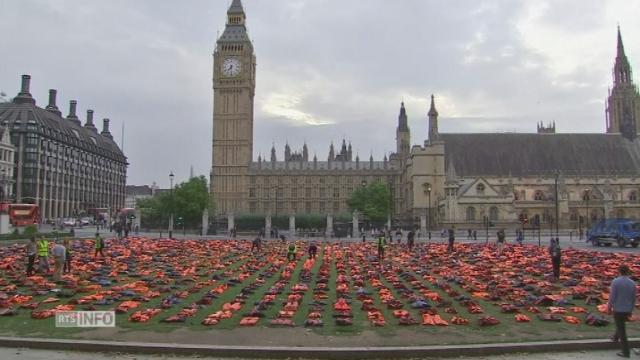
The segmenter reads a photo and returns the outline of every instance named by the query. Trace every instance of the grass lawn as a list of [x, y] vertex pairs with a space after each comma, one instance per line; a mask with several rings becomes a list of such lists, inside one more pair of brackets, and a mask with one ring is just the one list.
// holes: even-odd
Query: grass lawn
[[[606, 303], [608, 287], [620, 263], [632, 264], [635, 273], [640, 270], [636, 255], [564, 250], [562, 276], [558, 283], [547, 278], [551, 269], [546, 249], [533, 246], [508, 246], [502, 254], [489, 244], [459, 244], [451, 255], [444, 244], [421, 243], [411, 252], [403, 245], [387, 245], [384, 261], [378, 261], [375, 244], [354, 242], [320, 244], [317, 258], [311, 262], [306, 253], [308, 242], [298, 241], [296, 261], [286, 261], [287, 243], [272, 241], [265, 242], [262, 251], [252, 254], [250, 241], [156, 240], [132, 238], [109, 241], [106, 261], [93, 259], [92, 240], [77, 240], [74, 244], [73, 273], [55, 284], [49, 276], [24, 277], [24, 249], [17, 247], [0, 247], [0, 307], [16, 309], [15, 316], [0, 316], [0, 335], [70, 338], [86, 338], [227, 344], [312, 345], [410, 345], [451, 344], [598, 338], [606, 338], [613, 332], [614, 324], [599, 327], [586, 324], [587, 312], [613, 320], [597, 309], [597, 303]], [[115, 329], [55, 328], [54, 316], [42, 319], [31, 318], [36, 313], [63, 305], [73, 305], [75, 310], [113, 310], [126, 301], [137, 303], [137, 307], [117, 313]], [[334, 305], [341, 296], [349, 303], [351, 325], [336, 324]], [[134, 312], [159, 308], [158, 314], [143, 322], [132, 322]], [[424, 312], [430, 315], [438, 315], [449, 324], [445, 326], [422, 325]], [[323, 326], [304, 328], [307, 317], [313, 311], [320, 312]], [[405, 310], [417, 325], [401, 325], [393, 310]], [[369, 319], [371, 311], [379, 311], [384, 320], [384, 326], [376, 326]], [[557, 322], [539, 320], [536, 310], [543, 314], [559, 312]], [[258, 314], [260, 318], [255, 326], [240, 326], [241, 319]], [[634, 320], [627, 325], [630, 336], [638, 335], [640, 324]], [[292, 321], [293, 326], [273, 325], [272, 321], [284, 316]], [[498, 325], [481, 326], [480, 317], [497, 319]], [[467, 325], [451, 324], [453, 316], [469, 320]], [[530, 322], [515, 322], [516, 312], [528, 316]], [[283, 313], [293, 301], [290, 295], [299, 296], [291, 313]], [[414, 308], [415, 300], [426, 300], [427, 308]], [[90, 297], [97, 294], [108, 302], [102, 305]], [[203, 320], [214, 317], [216, 325], [203, 326]], [[36, 306], [34, 310], [24, 307], [28, 303]], [[56, 289], [69, 293], [64, 298]], [[580, 324], [566, 322], [575, 318]], [[49, 297], [57, 300], [46, 304]], [[163, 322], [168, 318], [180, 321]]]

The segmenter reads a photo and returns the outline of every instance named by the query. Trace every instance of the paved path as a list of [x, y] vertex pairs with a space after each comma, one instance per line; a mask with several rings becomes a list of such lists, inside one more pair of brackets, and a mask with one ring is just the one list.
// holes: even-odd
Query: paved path
[[[22, 348], [4, 348], [0, 347], [0, 359], [7, 360], [39, 360], [43, 359], [52, 360], [78, 360], [90, 358], [93, 360], [109, 360], [114, 359], [135, 360], [151, 360], [170, 359], [179, 360], [183, 359], [238, 360], [243, 360], [238, 358], [230, 359], [203, 357], [189, 357], [169, 355], [156, 355], [134, 354], [112, 353], [91, 353], [63, 351], [38, 350]], [[600, 351], [557, 353], [529, 354], [515, 354], [486, 357], [462, 357], [448, 358], [446, 359], [467, 360], [583, 360], [587, 359], [592, 360], [606, 360], [620, 358], [615, 355], [616, 351]], [[440, 358], [424, 358], [427, 359], [436, 360], [445, 359]], [[632, 357], [640, 358], [632, 354]]]

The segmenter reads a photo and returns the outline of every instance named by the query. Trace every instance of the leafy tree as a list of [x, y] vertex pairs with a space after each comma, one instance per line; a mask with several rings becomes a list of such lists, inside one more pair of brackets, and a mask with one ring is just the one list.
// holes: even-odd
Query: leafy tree
[[391, 201], [389, 188], [385, 183], [379, 182], [375, 182], [362, 187], [355, 190], [347, 201], [347, 203], [351, 210], [356, 210], [363, 214], [372, 221], [378, 223], [384, 222], [389, 214]]
[[172, 191], [165, 191], [151, 198], [140, 201], [138, 206], [141, 208], [143, 227], [164, 227], [168, 225], [168, 220], [172, 212], [174, 216], [174, 221], [179, 217], [183, 218], [185, 227], [190, 228], [197, 228], [201, 225], [203, 209], [212, 208], [212, 202], [208, 190], [207, 182], [204, 176], [191, 178], [189, 181], [178, 184]]

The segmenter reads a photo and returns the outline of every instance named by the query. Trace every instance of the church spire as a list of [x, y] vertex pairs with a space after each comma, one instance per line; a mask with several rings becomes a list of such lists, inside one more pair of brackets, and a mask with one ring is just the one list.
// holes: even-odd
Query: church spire
[[408, 124], [408, 123], [404, 102], [401, 102], [401, 106], [399, 115], [398, 120], [398, 131], [402, 131], [407, 132], [409, 131]]
[[623, 84], [632, 83], [632, 72], [631, 67], [625, 53], [620, 28], [618, 25], [617, 34], [617, 52], [615, 61], [613, 79], [614, 77], [614, 84]]
[[431, 98], [430, 108], [428, 114], [428, 123], [429, 129], [428, 138], [430, 142], [437, 141], [439, 137], [438, 124], [438, 113], [435, 107], [434, 95], [432, 93]]

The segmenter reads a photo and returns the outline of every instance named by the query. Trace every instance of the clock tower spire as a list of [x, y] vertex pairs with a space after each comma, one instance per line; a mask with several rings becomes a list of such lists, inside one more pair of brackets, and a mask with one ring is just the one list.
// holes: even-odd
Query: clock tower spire
[[211, 185], [210, 189], [215, 205], [217, 215], [247, 212], [244, 208], [248, 198], [248, 174], [253, 152], [253, 122], [256, 60], [253, 47], [246, 28], [246, 16], [241, 0], [233, 0], [228, 10], [225, 30], [217, 40], [213, 56], [213, 129]]

